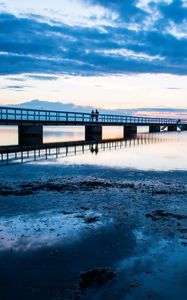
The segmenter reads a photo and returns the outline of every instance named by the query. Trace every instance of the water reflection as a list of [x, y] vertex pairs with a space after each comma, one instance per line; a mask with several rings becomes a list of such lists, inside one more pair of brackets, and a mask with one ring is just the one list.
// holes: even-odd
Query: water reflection
[[[69, 141], [77, 141], [84, 140], [85, 138], [85, 128], [82, 126], [43, 126], [43, 142], [46, 143], [66, 142]], [[9, 145], [18, 145], [18, 127], [16, 126], [0, 126], [0, 146]], [[123, 137], [123, 127], [114, 126], [103, 126], [102, 140], [103, 139], [118, 139]], [[143, 130], [143, 133], [147, 129], [143, 127], [141, 130]]]
[[132, 135], [127, 138], [123, 139], [122, 138], [113, 140], [114, 139], [102, 140], [95, 142], [85, 141], [79, 140], [81, 141], [62, 142], [58, 143], [45, 143], [40, 146], [10, 146], [0, 147], [1, 160], [1, 164], [5, 163], [8, 164], [14, 162], [21, 162], [21, 163], [33, 161], [44, 160], [57, 159], [76, 156], [82, 154], [86, 155], [88, 153], [96, 156], [100, 153], [108, 151], [126, 148], [137, 147], [141, 145], [149, 144], [153, 143], [153, 144], [162, 142], [166, 140], [166, 137], [163, 137], [163, 135], [155, 134], [139, 134], [137, 135]]
[[17, 145], [18, 143], [18, 130], [16, 126], [0, 126], [0, 146], [11, 145]]
[[80, 239], [82, 234], [85, 233], [85, 229], [89, 227], [88, 226], [85, 221], [86, 218], [95, 217], [99, 220], [93, 224], [92, 223], [92, 228], [96, 230], [105, 226], [109, 224], [113, 220], [108, 220], [101, 214], [90, 211], [85, 213], [82, 219], [77, 213], [66, 214], [62, 212], [56, 211], [44, 211], [34, 215], [30, 214], [27, 215], [23, 214], [16, 216], [1, 217], [0, 232], [1, 232], [0, 247], [0, 252], [6, 250], [14, 249], [14, 251], [29, 251], [44, 247], [45, 246], [49, 246], [57, 244], [70, 244], [76, 242]]
[[84, 131], [84, 127], [80, 126], [58, 126], [59, 127], [44, 126], [43, 129], [44, 134], [43, 139], [44, 139], [44, 143], [66, 142], [69, 141], [77, 141], [84, 140], [84, 135], [85, 135]]
[[[0, 165], [18, 162], [33, 162], [47, 160], [49, 165], [55, 158], [57, 164], [83, 164], [116, 167], [120, 167], [133, 168], [145, 170], [187, 170], [187, 161], [186, 153], [184, 150], [187, 146], [187, 132], [172, 132], [150, 133], [139, 133], [134, 136], [123, 138], [120, 137], [120, 132], [115, 131], [111, 136], [107, 130], [107, 128], [102, 140], [96, 142], [83, 140], [83, 128], [78, 128], [74, 134], [67, 128], [66, 134], [59, 129], [59, 132], [49, 132], [44, 144], [40, 146], [19, 147], [18, 145], [6, 146], [1, 142], [0, 151]], [[13, 128], [12, 133], [7, 134], [7, 138], [12, 138], [15, 133], [15, 128]], [[2, 140], [5, 140], [4, 132]], [[106, 139], [108, 133], [110, 138]], [[12, 139], [12, 144], [14, 143], [15, 139]], [[118, 154], [113, 150], [118, 150]], [[62, 143], [62, 136], [64, 140]], [[53, 141], [60, 140], [57, 142]], [[114, 138], [116, 136], [119, 138]]]

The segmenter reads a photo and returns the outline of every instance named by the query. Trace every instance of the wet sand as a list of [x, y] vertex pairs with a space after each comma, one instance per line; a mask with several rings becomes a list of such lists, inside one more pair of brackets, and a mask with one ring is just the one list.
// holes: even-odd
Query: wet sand
[[187, 207], [186, 202], [187, 180], [187, 172], [178, 171], [167, 172], [144, 171], [88, 166], [63, 166], [42, 164], [38, 165], [31, 164], [4, 167], [0, 169], [1, 180], [0, 185], [0, 299], [100, 299], [172, 299], [187, 299]]

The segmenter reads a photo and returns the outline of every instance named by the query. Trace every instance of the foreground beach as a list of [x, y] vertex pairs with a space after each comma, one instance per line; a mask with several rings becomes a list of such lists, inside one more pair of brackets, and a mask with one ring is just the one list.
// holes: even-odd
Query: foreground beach
[[78, 165], [70, 165], [66, 166], [49, 164], [29, 164], [1, 167], [0, 202], [0, 299], [15, 299], [15, 293], [18, 299], [145, 299], [186, 299], [187, 287], [187, 270], [186, 266], [187, 256], [187, 208], [186, 203], [187, 175], [185, 171], [161, 172]]

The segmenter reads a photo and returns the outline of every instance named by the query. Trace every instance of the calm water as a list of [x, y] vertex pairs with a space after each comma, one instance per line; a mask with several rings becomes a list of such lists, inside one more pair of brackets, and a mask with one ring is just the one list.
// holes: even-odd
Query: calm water
[[[80, 273], [100, 267], [114, 271], [117, 275], [114, 280], [97, 289], [87, 289], [81, 292], [79, 299], [99, 300], [104, 299], [140, 299], [185, 300], [187, 292], [186, 251], [186, 191], [187, 175], [182, 172], [145, 172], [141, 170], [187, 170], [187, 132], [139, 133], [133, 139], [118, 140], [122, 135], [121, 129], [104, 128], [103, 139], [113, 138], [112, 142], [95, 143], [90, 145], [83, 143], [75, 146], [60, 148], [61, 152], [57, 153], [55, 148], [46, 153], [48, 157], [36, 155], [35, 160], [29, 156], [30, 164], [8, 166], [0, 168], [0, 174], [2, 173], [0, 201], [0, 299], [24, 299], [75, 299], [80, 282]], [[52, 142], [84, 140], [84, 132], [82, 128], [68, 128], [55, 130], [45, 127], [44, 142]], [[1, 128], [0, 145], [17, 144], [17, 128]], [[114, 167], [110, 169], [90, 168], [89, 165], [107, 166]], [[123, 167], [140, 169], [141, 171], [129, 171]], [[122, 188], [121, 183], [126, 181], [127, 185]], [[87, 165], [82, 168], [76, 165]]]
[[[97, 145], [85, 146], [83, 154], [82, 147], [83, 146], [71, 147], [67, 149], [65, 154], [62, 150], [62, 155], [58, 155], [58, 159], [45, 161], [39, 163], [78, 164], [83, 164], [105, 166], [135, 168], [145, 170], [187, 170], [187, 155], [185, 150], [187, 146], [187, 132], [175, 132], [171, 133], [165, 132], [161, 133], [152, 134], [144, 133], [145, 134], [139, 133], [136, 139], [130, 141], [107, 143], [103, 145]], [[44, 128], [44, 143], [52, 142], [73, 141], [77, 141], [84, 140], [84, 128], [80, 127], [72, 128], [74, 127], [53, 128]], [[18, 142], [16, 127], [0, 127], [0, 134], [1, 138], [0, 143], [2, 145], [16, 145]], [[122, 138], [122, 128], [112, 127], [104, 127], [103, 132], [103, 139], [107, 139], [111, 138], [116, 139]], [[141, 128], [141, 131], [146, 132], [148, 128]]]

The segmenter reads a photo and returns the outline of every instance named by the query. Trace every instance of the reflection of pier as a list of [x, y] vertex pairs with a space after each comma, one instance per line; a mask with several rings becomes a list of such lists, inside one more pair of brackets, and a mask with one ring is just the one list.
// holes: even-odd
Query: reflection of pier
[[115, 150], [123, 148], [132, 147], [137, 147], [141, 145], [162, 142], [166, 140], [167, 133], [152, 133], [154, 134], [146, 133], [143, 134], [133, 135], [125, 139], [111, 139], [96, 141], [73, 141], [69, 142], [49, 143], [44, 144], [37, 146], [4, 146], [0, 147], [0, 163], [3, 164], [15, 163], [16, 162], [22, 163], [32, 161], [55, 159], [66, 157], [69, 157], [90, 152], [91, 153], [96, 155], [100, 152]]

